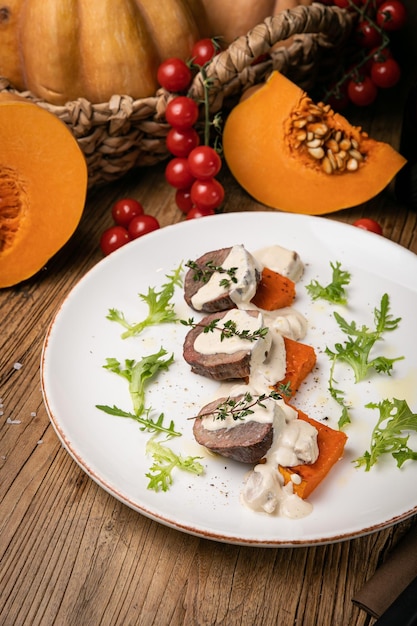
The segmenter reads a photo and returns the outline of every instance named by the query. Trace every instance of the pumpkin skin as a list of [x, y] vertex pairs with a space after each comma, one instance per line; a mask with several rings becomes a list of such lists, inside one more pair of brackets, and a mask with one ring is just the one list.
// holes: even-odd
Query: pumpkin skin
[[275, 15], [284, 10], [288, 9], [292, 9], [300, 5], [310, 5], [313, 0], [202, 0], [207, 12], [212, 30], [215, 35], [222, 37], [222, 41], [229, 44], [238, 37], [244, 35], [269, 16]]
[[57, 117], [36, 105], [11, 94], [0, 94], [0, 142], [2, 147], [0, 157], [0, 288], [15, 285], [37, 273], [45, 264], [69, 239], [79, 223], [84, 207], [87, 185], [87, 168], [84, 157], [75, 139], [65, 125]]
[[5, 41], [0, 40], [0, 75], [4, 76], [20, 89], [28, 89], [38, 97], [52, 104], [60, 105], [83, 96], [92, 103], [106, 102], [115, 94], [128, 95], [136, 99], [153, 96], [158, 87], [156, 77], [157, 68], [161, 61], [172, 56], [187, 58], [194, 42], [204, 35], [205, 12], [200, 0], [122, 0], [112, 0], [12, 0], [9, 23], [4, 25]]
[[19, 47], [18, 22], [21, 9], [25, 0], [8, 0], [7, 5], [0, 6], [0, 74], [9, 79], [12, 84], [19, 90], [23, 90], [25, 85], [21, 67]]
[[225, 123], [223, 138], [224, 157], [235, 179], [254, 199], [270, 207], [289, 212], [320, 215], [359, 205], [375, 196], [385, 188], [407, 161], [389, 145], [372, 139], [359, 128], [353, 126], [342, 116], [330, 110], [325, 120], [328, 128], [356, 141], [360, 151], [364, 157], [355, 172], [346, 169], [325, 173], [321, 162], [311, 156], [305, 145], [300, 145], [291, 132], [293, 121], [305, 102], [311, 102], [306, 93], [279, 72], [274, 72], [263, 86], [237, 105], [231, 112]]

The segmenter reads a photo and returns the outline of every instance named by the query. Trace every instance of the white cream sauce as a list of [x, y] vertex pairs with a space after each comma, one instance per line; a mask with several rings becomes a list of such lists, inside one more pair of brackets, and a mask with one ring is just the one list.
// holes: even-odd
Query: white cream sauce
[[308, 324], [306, 318], [298, 311], [292, 307], [285, 307], [276, 311], [263, 313], [264, 317], [264, 324], [272, 330], [278, 331], [279, 333], [288, 338], [298, 341], [302, 340], [306, 336]]
[[[225, 383], [219, 386], [217, 397], [236, 397], [249, 392], [255, 397], [262, 394], [269, 394], [272, 386], [285, 377], [286, 367], [286, 355], [284, 337], [302, 341], [307, 331], [307, 319], [291, 306], [272, 312], [261, 311], [250, 302], [256, 291], [256, 273], [267, 267], [288, 277], [295, 282], [301, 278], [304, 268], [302, 261], [296, 252], [275, 245], [258, 251], [252, 256], [241, 246], [234, 246], [223, 264], [224, 268], [238, 267], [236, 289], [232, 299], [237, 307], [224, 316], [219, 326], [229, 320], [234, 321], [238, 330], [254, 331], [265, 326], [269, 329], [266, 337], [252, 342], [236, 337], [220, 339], [220, 332], [201, 333], [195, 343], [195, 349], [203, 354], [226, 353], [231, 354], [239, 350], [251, 351], [251, 364], [249, 385]], [[211, 416], [204, 416], [204, 427], [209, 430], [232, 428], [246, 421], [255, 421], [273, 423], [273, 442], [265, 458], [248, 475], [241, 494], [241, 501], [251, 509], [298, 519], [309, 514], [313, 507], [294, 493], [293, 486], [297, 482], [297, 477], [286, 485], [278, 469], [279, 465], [287, 467], [313, 462], [318, 458], [317, 430], [307, 422], [298, 419], [297, 411], [286, 404], [284, 400], [274, 400], [268, 397], [264, 408], [258, 405], [253, 407], [254, 413], [241, 420], [235, 420], [229, 415], [226, 420], [215, 419]], [[218, 284], [225, 274], [214, 273], [207, 284], [197, 292], [193, 305], [197, 309], [206, 302], [226, 293], [228, 289]], [[246, 310], [259, 310], [259, 315], [255, 317], [248, 314]]]
[[304, 266], [302, 261], [297, 252], [285, 248], [278, 245], [268, 246], [255, 252], [254, 255], [258, 262], [264, 266], [291, 279], [296, 282], [300, 280], [304, 271]]
[[230, 322], [236, 323], [236, 329], [241, 332], [247, 330], [252, 334], [265, 326], [263, 322], [263, 316], [259, 311], [258, 316], [254, 316], [241, 309], [232, 309], [221, 319], [216, 329], [211, 332], [201, 332], [197, 337], [194, 343], [195, 350], [202, 354], [208, 355], [213, 354], [233, 354], [239, 351], [244, 351], [251, 353], [250, 366], [250, 380], [251, 386], [255, 393], [261, 394], [286, 376], [286, 351], [283, 336], [280, 332], [273, 328], [269, 329], [265, 337], [261, 337], [253, 341], [235, 335], [221, 339], [221, 327]]
[[317, 430], [307, 422], [298, 419], [297, 412], [282, 400], [275, 401], [270, 400], [280, 407], [274, 412], [273, 425], [273, 442], [262, 463], [260, 463], [248, 474], [241, 493], [241, 501], [248, 507], [254, 510], [277, 514], [293, 518], [299, 518], [308, 515], [313, 507], [294, 493], [292, 481], [284, 486], [284, 479], [278, 470], [278, 466], [289, 467], [306, 463], [314, 463], [318, 456]]

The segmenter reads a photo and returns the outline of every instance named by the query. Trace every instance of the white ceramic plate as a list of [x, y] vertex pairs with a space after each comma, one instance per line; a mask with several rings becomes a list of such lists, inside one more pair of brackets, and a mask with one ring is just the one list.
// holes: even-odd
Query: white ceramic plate
[[[369, 448], [370, 434], [380, 412], [363, 408], [366, 403], [388, 398], [405, 399], [413, 410], [417, 410], [417, 357], [415, 327], [417, 304], [417, 256], [380, 236], [324, 218], [270, 212], [227, 214], [183, 223], [161, 229], [120, 249], [94, 267], [69, 294], [54, 318], [46, 336], [41, 363], [41, 376], [44, 399], [52, 423], [66, 450], [93, 480], [115, 497], [137, 511], [163, 524], [199, 536], [231, 543], [264, 546], [292, 546], [333, 542], [362, 535], [388, 526], [417, 513], [417, 462], [407, 461], [400, 471], [391, 457], [382, 459], [369, 473], [355, 467], [352, 461]], [[331, 278], [330, 262], [340, 261], [344, 269], [350, 270], [349, 306], [337, 308], [347, 320], [373, 327], [373, 311], [384, 293], [389, 293], [393, 317], [403, 317], [398, 329], [387, 334], [377, 349], [389, 357], [406, 356], [396, 364], [393, 376], [375, 375], [368, 381], [354, 385], [347, 370], [338, 372], [338, 381], [353, 404], [353, 422], [346, 430], [349, 437], [344, 457], [310, 497], [314, 512], [300, 521], [247, 511], [239, 502], [239, 492], [248, 466], [205, 454], [192, 438], [192, 421], [186, 418], [195, 415], [215, 390], [216, 384], [191, 373], [182, 358], [182, 341], [187, 330], [182, 324], [168, 324], [152, 327], [133, 339], [121, 340], [121, 326], [106, 319], [109, 308], [121, 309], [129, 321], [141, 321], [148, 310], [137, 294], [147, 293], [149, 286], [160, 288], [174, 268], [209, 250], [242, 243], [251, 251], [276, 243], [299, 252], [305, 264], [305, 275], [297, 287], [296, 308], [309, 318], [309, 330], [305, 342], [314, 346], [318, 355], [317, 368], [297, 394], [295, 404], [313, 417], [336, 427], [340, 411], [327, 392], [329, 358], [322, 351], [344, 339], [334, 320], [332, 307], [324, 303], [312, 303], [304, 287], [314, 278], [327, 285]], [[184, 436], [171, 441], [171, 447], [185, 455], [203, 456], [204, 475], [197, 476], [177, 471], [170, 491], [157, 493], [146, 488], [151, 460], [143, 454], [150, 435], [142, 432], [135, 421], [107, 415], [94, 407], [98, 404], [116, 405], [128, 411], [132, 409], [126, 381], [102, 368], [107, 357], [140, 359], [162, 347], [176, 355], [176, 363], [148, 389], [147, 403], [173, 420]], [[178, 289], [174, 303], [181, 318], [191, 316]]]

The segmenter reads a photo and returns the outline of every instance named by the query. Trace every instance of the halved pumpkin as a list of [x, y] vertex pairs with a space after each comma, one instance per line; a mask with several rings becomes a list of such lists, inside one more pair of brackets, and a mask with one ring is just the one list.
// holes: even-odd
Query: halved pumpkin
[[358, 205], [372, 198], [385, 188], [405, 163], [405, 159], [388, 144], [374, 140], [359, 128], [351, 125], [346, 118], [333, 111], [329, 105], [313, 102], [304, 91], [278, 72], [273, 72], [266, 83], [233, 109], [226, 121], [223, 136], [223, 146], [225, 159], [232, 173], [241, 186], [256, 200], [268, 206], [285, 211], [308, 214], [323, 214]]
[[0, 288], [14, 285], [34, 275], [66, 243], [77, 227], [84, 208], [87, 186], [87, 169], [84, 157], [73, 135], [57, 117], [36, 105], [16, 96], [0, 93]]

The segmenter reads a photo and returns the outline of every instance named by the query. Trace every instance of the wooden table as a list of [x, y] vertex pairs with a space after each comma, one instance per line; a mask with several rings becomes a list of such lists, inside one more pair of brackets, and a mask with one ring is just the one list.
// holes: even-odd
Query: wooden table
[[[102, 258], [98, 243], [101, 231], [111, 224], [110, 207], [116, 199], [127, 196], [137, 197], [164, 226], [184, 219], [173, 203], [173, 193], [164, 180], [162, 164], [145, 171], [133, 172], [118, 182], [90, 191], [81, 225], [67, 246], [37, 276], [21, 285], [0, 291], [0, 561], [0, 624], [7, 626], [33, 625], [82, 626], [139, 624], [143, 626], [210, 625], [359, 626], [373, 622], [350, 601], [353, 595], [368, 579], [415, 520], [411, 519], [365, 537], [325, 546], [266, 549], [223, 544], [190, 536], [156, 523], [123, 505], [94, 483], [63, 449], [50, 423], [41, 397], [39, 366], [43, 337], [56, 309], [79, 279]], [[351, 223], [363, 214], [380, 221], [386, 237], [417, 253], [417, 214], [398, 204], [390, 188], [365, 205], [333, 214], [328, 218]], [[363, 115], [367, 131], [398, 146], [402, 100], [393, 112], [390, 98]], [[251, 200], [224, 170], [223, 179], [227, 193], [224, 211], [257, 211], [265, 208]]]

